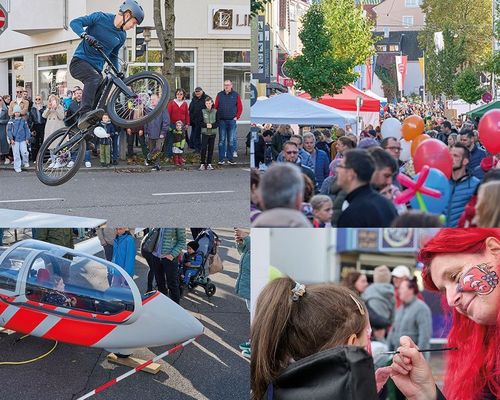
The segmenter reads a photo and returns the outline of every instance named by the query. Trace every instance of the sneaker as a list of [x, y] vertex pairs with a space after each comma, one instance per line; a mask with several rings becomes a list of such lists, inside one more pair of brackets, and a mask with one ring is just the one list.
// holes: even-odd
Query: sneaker
[[113, 160], [112, 163], [112, 165], [118, 165], [118, 160]]
[[101, 163], [101, 167], [105, 167], [108, 165], [106, 163], [102, 162]]
[[29, 163], [26, 163], [24, 164], [23, 165], [24, 168], [29, 168]]
[[232, 160], [228, 160], [227, 163], [231, 165], [235, 165], [236, 163]]
[[224, 162], [226, 161], [222, 160], [218, 162], [219, 165], [223, 165], [226, 163]]
[[244, 350], [241, 352], [243, 356], [244, 357], [248, 359], [251, 359], [251, 351], [249, 348], [248, 350]]
[[72, 159], [67, 165], [68, 168], [72, 168], [74, 166], [74, 162]]
[[162, 170], [161, 169], [160, 165], [156, 165], [151, 169], [158, 171]]
[[81, 116], [78, 121], [78, 128], [82, 130], [86, 129], [93, 125], [94, 124], [99, 122], [102, 118], [105, 112], [105, 110], [101, 109], [97, 109], [88, 112]]
[[[86, 161], [85, 163], [85, 167], [87, 168], [91, 168], [91, 162], [90, 161]], [[69, 167], [69, 164], [68, 165]]]
[[205, 170], [207, 169], [205, 165], [203, 164], [201, 164], [199, 168], [200, 171]]
[[147, 166], [151, 165], [150, 164], [146, 158], [144, 161], [144, 165]]
[[15, 169], [15, 172], [19, 173], [23, 171], [20, 169]]
[[215, 168], [210, 164], [208, 164], [206, 168], [208, 170], [212, 170]]
[[237, 152], [235, 150], [233, 153], [233, 158], [237, 158], [238, 156]]
[[10, 159], [8, 158], [6, 158], [4, 162], [5, 165], [9, 165], [10, 163]]
[[251, 344], [248, 340], [247, 342], [241, 343], [239, 346], [240, 350], [244, 351], [245, 350], [250, 350], [251, 346]]

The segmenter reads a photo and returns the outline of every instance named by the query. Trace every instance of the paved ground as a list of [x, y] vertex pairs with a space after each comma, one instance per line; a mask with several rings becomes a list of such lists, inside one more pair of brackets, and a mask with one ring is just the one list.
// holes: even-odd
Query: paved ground
[[[233, 294], [237, 275], [239, 255], [235, 249], [231, 231], [217, 231], [223, 241], [219, 253], [224, 261], [225, 272], [213, 276], [218, 292], [209, 300], [202, 291], [197, 289], [181, 300], [181, 305], [192, 312], [205, 325], [206, 333], [199, 341], [168, 357], [162, 363], [162, 370], [156, 376], [140, 372], [96, 395], [94, 399], [151, 399], [174, 400], [201, 399], [249, 399], [249, 361], [240, 355], [238, 344], [247, 339], [249, 332], [249, 316], [243, 300]], [[0, 366], [0, 398], [4, 400], [19, 399], [28, 400], [37, 399], [65, 400], [76, 399], [111, 379], [129, 371], [127, 367], [112, 365], [105, 360], [107, 352], [102, 350], [59, 344], [55, 351], [46, 358], [31, 364], [15, 366]], [[9, 335], [0, 334], [0, 361], [26, 360], [44, 353], [52, 347], [53, 342], [31, 337], [15, 343], [22, 336], [18, 334]], [[136, 267], [137, 283], [141, 291], [146, 287], [145, 277], [148, 269], [143, 259], [138, 255]], [[147, 359], [166, 350], [162, 348], [139, 349], [135, 355]]]
[[174, 170], [172, 166], [158, 172], [149, 169], [124, 167], [110, 170], [80, 170], [75, 177], [65, 184], [57, 187], [46, 186], [39, 182], [33, 172], [16, 173], [11, 170], [0, 170], [0, 208], [99, 218], [106, 219], [110, 225], [137, 226], [247, 226], [249, 205], [249, 169], [243, 165], [235, 167], [226, 167], [210, 171], [186, 170]]

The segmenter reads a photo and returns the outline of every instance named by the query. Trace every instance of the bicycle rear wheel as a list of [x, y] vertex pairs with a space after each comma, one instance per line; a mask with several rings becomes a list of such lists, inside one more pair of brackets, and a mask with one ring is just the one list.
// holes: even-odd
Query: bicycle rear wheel
[[[39, 151], [36, 162], [36, 173], [39, 180], [46, 185], [53, 186], [61, 185], [71, 179], [79, 169], [83, 160], [86, 148], [86, 142], [83, 134], [78, 131], [69, 132], [69, 128], [61, 128], [48, 137], [43, 143]], [[75, 134], [83, 136], [79, 140], [72, 144], [65, 146], [64, 144], [68, 142]], [[53, 151], [57, 147], [61, 147], [59, 151]]]
[[[169, 98], [170, 92], [168, 82], [162, 75], [148, 71], [144, 71], [124, 79], [124, 83], [136, 94], [132, 97], [127, 96], [119, 87], [115, 88], [110, 97], [107, 109], [110, 118], [113, 123], [124, 128], [128, 128], [142, 125], [154, 119], [165, 107]], [[151, 98], [154, 94], [158, 97], [157, 105], [153, 108], [151, 104]]]

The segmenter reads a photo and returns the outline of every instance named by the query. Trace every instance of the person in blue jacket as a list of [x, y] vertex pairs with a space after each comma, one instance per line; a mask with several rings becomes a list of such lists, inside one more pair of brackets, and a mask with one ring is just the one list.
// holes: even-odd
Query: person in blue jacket
[[317, 148], [316, 147], [316, 140], [314, 134], [310, 133], [303, 134], [304, 148], [309, 154], [313, 162], [316, 181], [316, 186], [321, 187], [323, 182], [329, 175], [329, 167], [330, 161], [327, 154], [323, 151]]
[[[120, 266], [132, 277], [134, 276], [135, 268], [135, 261], [136, 251], [135, 240], [127, 228], [116, 228], [116, 237], [113, 244], [113, 255], [112, 262]], [[124, 284], [122, 277], [114, 277], [112, 279], [112, 286], [121, 286]]]
[[102, 78], [101, 72], [104, 66], [104, 59], [94, 46], [100, 45], [115, 67], [119, 70], [118, 57], [119, 51], [124, 44], [127, 36], [125, 32], [141, 24], [144, 18], [144, 11], [136, 0], [126, 0], [120, 7], [116, 15], [109, 13], [97, 12], [71, 20], [70, 26], [73, 31], [84, 40], [78, 45], [70, 64], [70, 73], [74, 78], [79, 80], [84, 84], [82, 102], [78, 124], [79, 129], [85, 129], [93, 123], [99, 121], [105, 110], [92, 110], [96, 93]]
[[28, 145], [31, 138], [31, 133], [25, 119], [21, 117], [21, 110], [20, 106], [16, 104], [13, 108], [14, 114], [13, 118], [7, 123], [7, 137], [10, 144], [11, 144], [14, 158], [14, 166], [15, 172], [21, 172], [21, 162], [25, 168], [29, 167], [29, 158]]

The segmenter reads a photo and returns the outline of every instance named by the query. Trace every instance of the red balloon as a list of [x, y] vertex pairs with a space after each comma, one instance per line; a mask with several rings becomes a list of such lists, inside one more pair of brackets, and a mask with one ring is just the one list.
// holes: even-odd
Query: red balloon
[[416, 150], [413, 158], [415, 170], [418, 174], [426, 164], [430, 167], [438, 169], [442, 172], [450, 179], [452, 172], [452, 156], [447, 146], [442, 141], [435, 139], [427, 139], [419, 144]]
[[483, 145], [490, 153], [495, 154], [500, 153], [500, 109], [494, 109], [485, 113], [481, 119], [478, 126], [479, 140]]

